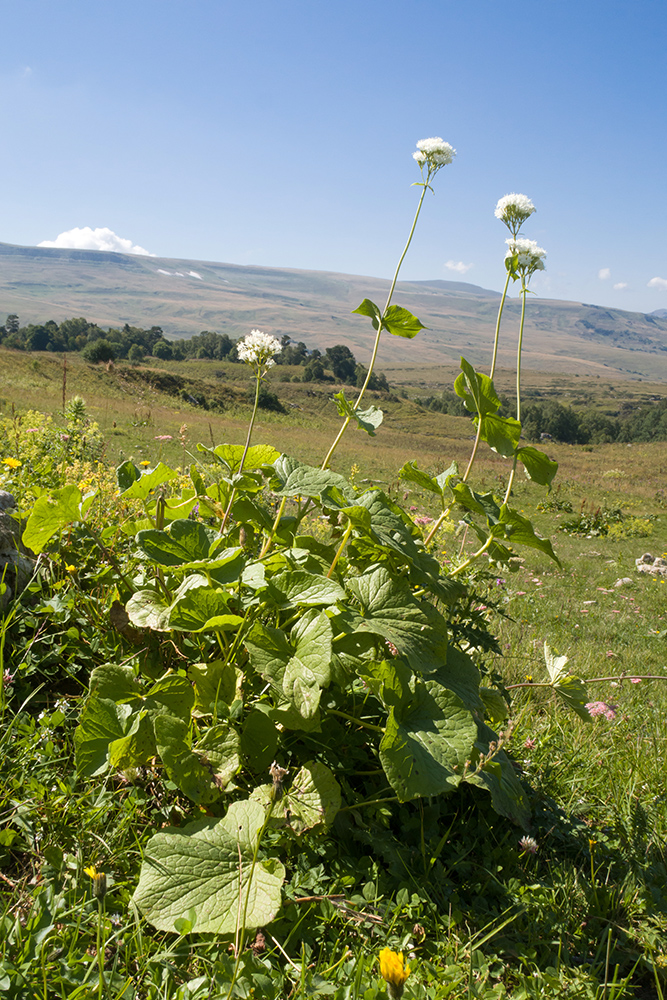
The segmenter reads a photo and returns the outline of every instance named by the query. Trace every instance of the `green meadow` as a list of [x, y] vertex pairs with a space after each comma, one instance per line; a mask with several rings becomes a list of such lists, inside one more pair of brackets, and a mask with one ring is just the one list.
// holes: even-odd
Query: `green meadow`
[[[253, 431], [254, 465], [239, 465], [253, 404], [247, 367], [215, 361], [86, 364], [80, 357], [0, 350], [0, 399], [3, 439], [0, 485], [17, 499], [16, 518], [41, 554], [25, 590], [4, 600], [0, 649], [4, 677], [0, 742], [0, 992], [13, 1000], [92, 997], [195, 1000], [236, 997], [375, 1000], [404, 987], [382, 977], [378, 956], [385, 947], [405, 957], [405, 998], [661, 998], [667, 986], [666, 576], [637, 573], [635, 559], [667, 554], [667, 442], [578, 445], [541, 443], [559, 470], [550, 490], [519, 473], [511, 486], [511, 506], [554, 550], [505, 538], [508, 558], [467, 560], [481, 545], [469, 507], [454, 505], [430, 538], [445, 501], [429, 485], [455, 461], [465, 469], [475, 435], [470, 419], [427, 410], [415, 400], [451, 388], [458, 368], [393, 365], [384, 369], [392, 391], [365, 396], [385, 414], [375, 437], [350, 427], [335, 454], [327, 482], [315, 475], [341, 423], [330, 397], [341, 387], [292, 381], [299, 368], [275, 367], [268, 380], [281, 409], [259, 409]], [[462, 678], [447, 705], [484, 701], [475, 749], [463, 747], [445, 779], [442, 758], [426, 778], [417, 778], [420, 750], [407, 767], [398, 742], [387, 748], [392, 718], [422, 744], [445, 737], [416, 722], [406, 705], [431, 685], [418, 635], [401, 647], [403, 621], [412, 615], [426, 633], [444, 621]], [[607, 409], [610, 398], [640, 405], [663, 393], [661, 384], [526, 372], [524, 390], [548, 398]], [[358, 589], [371, 567], [406, 584], [391, 627], [368, 625], [380, 598]], [[502, 499], [512, 463], [485, 447], [470, 478], [477, 497]], [[319, 679], [285, 702], [286, 678], [295, 659]], [[226, 815], [255, 828], [255, 839], [233, 841]], [[329, 642], [335, 654], [324, 677], [313, 650]], [[497, 372], [498, 392], [512, 392], [512, 373]], [[309, 604], [296, 594], [306, 579], [318, 594]], [[427, 479], [398, 474], [413, 462]], [[353, 645], [365, 629], [375, 646]], [[210, 604], [203, 612], [192, 594], [205, 593]], [[257, 583], [261, 562], [272, 586]], [[176, 554], [177, 525], [187, 553]], [[179, 700], [196, 699], [183, 717]], [[462, 729], [445, 736], [457, 748]], [[301, 472], [299, 493], [288, 478]], [[300, 460], [289, 469], [278, 455]]]

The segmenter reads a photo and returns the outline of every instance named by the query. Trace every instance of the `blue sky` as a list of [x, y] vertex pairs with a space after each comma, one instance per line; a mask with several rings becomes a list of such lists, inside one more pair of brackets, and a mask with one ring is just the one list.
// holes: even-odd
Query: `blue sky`
[[158, 256], [390, 276], [407, 234], [418, 194], [419, 171], [411, 156], [418, 139], [440, 135], [458, 150], [456, 161], [439, 172], [402, 274], [404, 278], [463, 280], [498, 290], [502, 285], [505, 230], [492, 214], [497, 198], [514, 191], [528, 194], [538, 209], [523, 231], [547, 250], [547, 271], [533, 280], [537, 294], [649, 312], [667, 306], [667, 9], [666, 0], [515, 0], [511, 5], [492, 0], [296, 0], [114, 0], [24, 0], [3, 6], [0, 16], [3, 58], [0, 80], [2, 131], [0, 241], [33, 246], [76, 228], [105, 228]]

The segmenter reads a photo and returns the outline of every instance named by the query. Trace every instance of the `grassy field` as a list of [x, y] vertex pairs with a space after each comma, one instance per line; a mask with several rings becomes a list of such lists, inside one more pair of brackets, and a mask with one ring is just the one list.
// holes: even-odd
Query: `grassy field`
[[[567, 446], [549, 442], [548, 453], [561, 466], [551, 494], [522, 478], [514, 485], [512, 502], [554, 545], [560, 565], [533, 549], [518, 549], [512, 571], [487, 564], [471, 577], [470, 620], [491, 631], [499, 645], [479, 653], [479, 669], [506, 689], [511, 707], [501, 737], [522, 777], [532, 812], [529, 845], [520, 845], [523, 831], [491, 810], [488, 800], [469, 787], [387, 819], [387, 829], [398, 827], [407, 847], [402, 854], [382, 835], [371, 841], [361, 813], [350, 813], [338, 836], [298, 846], [288, 856], [290, 903], [253, 943], [231, 996], [264, 998], [330, 996], [338, 1000], [373, 1000], [387, 995], [377, 968], [377, 952], [387, 944], [406, 953], [412, 971], [405, 987], [406, 1000], [450, 998], [662, 998], [667, 982], [667, 822], [665, 717], [667, 706], [667, 578], [636, 573], [636, 558], [667, 553], [667, 444]], [[147, 838], [162, 826], [192, 818], [192, 807], [150, 767], [136, 782], [120, 772], [84, 779], [72, 770], [73, 734], [90, 672], [113, 648], [108, 616], [119, 585], [112, 572], [87, 586], [69, 563], [100, 563], [90, 542], [75, 534], [51, 550], [43, 582], [4, 610], [2, 653], [7, 697], [0, 746], [2, 781], [0, 848], [0, 988], [11, 1000], [107, 997], [201, 1000], [227, 997], [234, 956], [217, 936], [155, 932], [129, 903]], [[164, 462], [184, 467], [197, 459], [196, 443], [243, 443], [250, 411], [244, 367], [204, 361], [160, 366], [225, 409], [207, 411], [159, 389], [121, 363], [107, 372], [68, 358], [66, 396], [82, 395], [105, 440], [104, 461]], [[437, 515], [430, 496], [398, 479], [398, 469], [410, 459], [432, 474], [468, 457], [471, 445], [469, 420], [421, 410], [410, 398], [374, 399], [386, 412], [376, 438], [349, 431], [336, 457], [336, 468], [358, 484], [379, 483], [418, 520]], [[339, 424], [326, 387], [278, 381], [288, 370], [274, 369], [272, 384], [287, 413], [260, 412], [253, 439], [314, 464], [320, 462]], [[1, 415], [14, 421], [1, 457], [20, 457], [21, 415], [27, 408], [55, 414], [62, 409], [63, 359], [2, 351]], [[663, 393], [659, 384], [531, 374], [528, 386], [562, 401], [584, 397], [602, 408], [611, 394], [638, 402]], [[588, 699], [606, 706], [588, 723], [568, 711], [545, 684], [545, 642], [587, 683]], [[435, 536], [433, 552], [445, 566], [455, 567], [479, 544], [456, 516]], [[391, 384], [413, 395], [450, 387], [453, 369], [386, 370]], [[96, 478], [103, 488], [98, 524], [120, 540], [109, 472], [77, 466], [75, 476]], [[475, 485], [500, 494], [507, 481], [508, 463], [487, 450], [476, 467]], [[109, 874], [104, 906], [94, 898], [85, 868], [93, 864]], [[19, 468], [4, 465], [2, 489], [30, 492]], [[504, 392], [512, 385], [503, 372], [496, 382]]]

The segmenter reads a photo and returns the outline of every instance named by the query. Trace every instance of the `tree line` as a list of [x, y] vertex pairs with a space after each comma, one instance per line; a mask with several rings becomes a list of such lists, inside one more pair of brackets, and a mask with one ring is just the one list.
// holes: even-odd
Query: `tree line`
[[[137, 365], [149, 357], [165, 360], [203, 359], [239, 363], [235, 347], [237, 342], [226, 334], [206, 330], [188, 339], [173, 341], [166, 339], [160, 325], [145, 329], [129, 325], [104, 329], [83, 317], [67, 319], [58, 324], [53, 319], [41, 324], [21, 325], [18, 315], [10, 313], [0, 331], [0, 345], [17, 350], [61, 353], [80, 352], [85, 360], [93, 364], [125, 359]], [[329, 382], [362, 386], [368, 370], [356, 360], [350, 348], [342, 344], [334, 345], [323, 352], [316, 348], [309, 350], [304, 342], [294, 343], [288, 335], [281, 337], [282, 351], [274, 358], [278, 365], [300, 366], [304, 371], [295, 380], [306, 382]], [[368, 388], [383, 391], [390, 390], [385, 375], [373, 373]]]
[[[578, 444], [592, 444], [644, 442], [667, 440], [667, 398], [661, 398], [650, 403], [640, 404], [623, 403], [615, 415], [602, 413], [591, 406], [581, 409], [576, 409], [553, 400], [541, 401], [528, 401], [521, 406], [522, 437], [529, 441], [552, 440], [563, 443]], [[470, 416], [461, 398], [451, 391], [445, 391], [439, 396], [430, 396], [416, 401], [426, 409], [458, 416]], [[512, 417], [515, 413], [515, 400], [502, 394], [499, 415]]]

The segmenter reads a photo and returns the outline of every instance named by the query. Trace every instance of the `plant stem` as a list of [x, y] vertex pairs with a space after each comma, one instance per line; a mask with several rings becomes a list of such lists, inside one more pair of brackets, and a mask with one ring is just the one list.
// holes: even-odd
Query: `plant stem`
[[269, 537], [265, 541], [260, 553], [259, 558], [262, 559], [267, 554], [271, 547], [282, 516], [285, 508], [287, 497], [283, 497], [283, 498], [273, 523]]
[[[496, 365], [501, 321], [507, 294], [511, 273], [508, 269], [497, 317], [491, 366], [489, 378], [493, 380]], [[461, 481], [466, 483], [471, 472], [477, 453], [481, 436], [481, 418], [478, 424], [477, 432], [468, 464]], [[431, 540], [451, 511], [454, 503], [450, 503], [448, 507], [440, 514], [424, 541], [424, 546], [428, 545]]]
[[[354, 411], [358, 409], [371, 378], [377, 356], [383, 325], [384, 318], [391, 302], [401, 267], [410, 246], [421, 210], [426, 192], [429, 188], [429, 182], [431, 175], [430, 170], [426, 181], [422, 186], [422, 191], [409, 235], [405, 246], [398, 262], [378, 327], [372, 354], [366, 378], [360, 390], [353, 407]], [[326, 469], [352, 418], [348, 415], [345, 419], [341, 428], [323, 462], [321, 468]]]
[[511, 272], [508, 268], [507, 273], [506, 280], [499, 307], [495, 332], [494, 345], [491, 368], [489, 378], [493, 380], [496, 364], [499, 341], [499, 335], [503, 310], [506, 299]]
[[[522, 302], [517, 355], [516, 394], [517, 394], [516, 409], [516, 420], [520, 423], [521, 415], [521, 360], [527, 293], [526, 277], [524, 272], [522, 275], [522, 286], [521, 290]], [[503, 503], [507, 504], [510, 496], [517, 466], [517, 456], [515, 455]]]
[[[248, 429], [243, 453], [241, 459], [237, 475], [241, 477], [245, 460], [249, 449], [251, 437], [258, 407], [259, 399], [260, 386], [262, 378], [261, 371], [257, 368], [256, 375], [256, 388], [254, 405]], [[223, 517], [219, 531], [222, 536], [225, 529], [237, 491], [236, 485], [234, 484], [228, 504]]]
[[350, 521], [347, 528], [344, 533], [340, 544], [327, 574], [327, 578], [331, 578], [337, 564], [349, 539], [352, 529], [352, 522]]
[[378, 733], [384, 733], [384, 729], [382, 727], [369, 723], [367, 723], [339, 710], [329, 709], [330, 714], [343, 718], [354, 724]]

